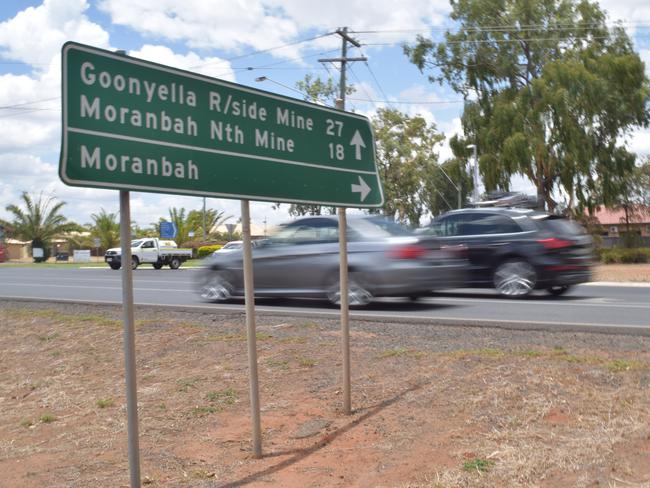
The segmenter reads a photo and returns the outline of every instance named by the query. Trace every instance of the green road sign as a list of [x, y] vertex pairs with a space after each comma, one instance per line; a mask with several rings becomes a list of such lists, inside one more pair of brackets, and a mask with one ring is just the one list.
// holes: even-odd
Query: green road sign
[[374, 141], [368, 118], [289, 98], [75, 43], [66, 43], [62, 49], [63, 138], [59, 172], [62, 180], [69, 185], [243, 199], [320, 204], [348, 207], [377, 207], [383, 205], [383, 194], [375, 162]]

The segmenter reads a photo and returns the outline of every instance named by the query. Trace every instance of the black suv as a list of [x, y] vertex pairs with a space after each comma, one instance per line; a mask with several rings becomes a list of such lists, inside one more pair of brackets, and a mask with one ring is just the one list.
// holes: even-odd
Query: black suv
[[481, 287], [494, 287], [501, 295], [516, 296], [526, 296], [535, 289], [545, 289], [553, 295], [562, 295], [572, 285], [589, 281], [593, 259], [592, 240], [580, 225], [565, 218], [527, 209], [490, 207], [484, 208], [469, 208], [449, 212], [434, 219], [429, 226], [422, 228], [418, 232], [436, 236], [441, 240], [441, 244], [464, 254], [469, 263], [465, 281], [458, 286]]

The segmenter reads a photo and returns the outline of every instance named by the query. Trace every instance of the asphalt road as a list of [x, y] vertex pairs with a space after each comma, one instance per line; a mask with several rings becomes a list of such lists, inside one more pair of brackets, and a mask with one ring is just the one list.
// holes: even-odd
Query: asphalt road
[[[650, 335], [650, 287], [646, 286], [589, 284], [578, 286], [563, 297], [552, 297], [543, 292], [538, 292], [526, 299], [503, 299], [490, 290], [454, 290], [441, 292], [413, 303], [405, 299], [381, 299], [362, 310], [352, 310], [351, 317], [366, 317], [374, 320], [415, 321], [426, 323], [452, 323], [476, 325], [494, 325], [518, 328], [622, 331]], [[122, 303], [121, 273], [107, 268], [63, 268], [6, 267], [0, 266], [0, 298], [31, 298], [61, 301], [72, 300], [103, 303]], [[243, 300], [238, 300], [222, 305], [204, 303], [191, 288], [195, 270], [183, 268], [173, 271], [166, 268], [159, 271], [143, 267], [133, 271], [135, 303], [140, 305], [179, 306], [205, 310], [243, 311]], [[260, 299], [256, 301], [256, 310], [284, 314], [329, 315], [336, 316], [339, 312], [325, 301], [317, 300]]]

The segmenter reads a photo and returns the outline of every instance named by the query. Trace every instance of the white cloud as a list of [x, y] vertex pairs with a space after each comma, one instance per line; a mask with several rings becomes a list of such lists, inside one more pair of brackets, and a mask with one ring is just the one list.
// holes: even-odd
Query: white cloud
[[641, 19], [646, 19], [650, 18], [650, 4], [645, 0], [627, 0], [623, 1], [617, 0], [602, 0], [598, 3], [602, 9], [606, 10], [610, 21], [614, 22], [621, 21], [627, 27], [633, 31], [639, 22], [645, 22]]
[[639, 156], [650, 156], [650, 129], [638, 129], [632, 133], [630, 137], [628, 137], [628, 146], [629, 150], [635, 153]]
[[165, 65], [174, 67], [230, 81], [235, 81], [235, 76], [233, 71], [229, 62], [217, 57], [210, 57], [202, 58], [198, 55], [192, 52], [183, 55], [174, 53], [171, 49], [165, 46], [144, 45], [138, 51], [130, 51], [128, 55]]
[[192, 48], [214, 49], [219, 48], [233, 50], [241, 46], [250, 46], [256, 49], [263, 49], [288, 42], [298, 33], [297, 25], [290, 20], [267, 10], [262, 2], [253, 0], [245, 2], [190, 0], [179, 2], [175, 0], [104, 0], [98, 3], [100, 9], [110, 14], [113, 23], [123, 25], [150, 37], [184, 42]]
[[[398, 5], [388, 0], [361, 0], [353, 2], [346, 0], [334, 0], [327, 2], [306, 2], [302, 0], [249, 0], [245, 2], [234, 2], [226, 0], [187, 0], [181, 3], [174, 0], [101, 0], [99, 7], [111, 16], [113, 23], [127, 26], [143, 35], [186, 43], [190, 48], [211, 49], [222, 49], [239, 52], [244, 48], [262, 50], [291, 43], [297, 40], [299, 34], [332, 32], [338, 26], [349, 25], [352, 30], [392, 31], [378, 34], [367, 34], [375, 42], [386, 42], [397, 43], [413, 36], [413, 30], [425, 30], [432, 24], [439, 25], [443, 23], [450, 8], [447, 0], [402, 0]], [[279, 57], [292, 57], [301, 51], [302, 45], [292, 45], [280, 50], [273, 50], [272, 54]], [[336, 46], [340, 42], [338, 38], [330, 37], [316, 42], [320, 46]]]
[[39, 67], [43, 65], [47, 66], [60, 50], [63, 43], [72, 40], [89, 44], [100, 47], [108, 47], [108, 34], [101, 26], [88, 20], [84, 13], [88, 8], [88, 3], [84, 0], [45, 0], [42, 5], [35, 7], [30, 7], [18, 13], [15, 17], [0, 24], [0, 45], [2, 57], [21, 61], [29, 65]]

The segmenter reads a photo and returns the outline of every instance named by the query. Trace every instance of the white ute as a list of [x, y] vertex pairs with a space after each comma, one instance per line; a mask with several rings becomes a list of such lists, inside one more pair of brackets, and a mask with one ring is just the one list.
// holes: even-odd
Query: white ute
[[[164, 265], [168, 265], [172, 269], [178, 269], [182, 263], [192, 257], [192, 249], [179, 249], [174, 241], [162, 241], [157, 238], [144, 238], [131, 241], [131, 268], [136, 269], [140, 264], [147, 263], [152, 264], [155, 269], [161, 269]], [[118, 270], [121, 266], [121, 248], [111, 248], [106, 251], [105, 256], [105, 260], [113, 270]]]

